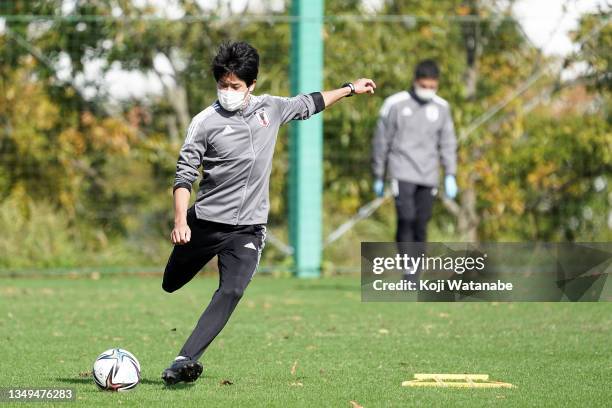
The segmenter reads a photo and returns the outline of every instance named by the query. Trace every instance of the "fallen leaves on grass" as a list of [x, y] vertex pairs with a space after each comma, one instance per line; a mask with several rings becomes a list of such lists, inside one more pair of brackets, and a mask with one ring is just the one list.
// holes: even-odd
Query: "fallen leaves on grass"
[[233, 382], [232, 381], [227, 379], [224, 379], [220, 381], [220, 385], [233, 385]]
[[87, 372], [79, 372], [78, 376], [81, 377], [89, 377], [93, 374], [89, 371], [85, 371]]
[[295, 376], [296, 374], [298, 362], [297, 359], [293, 364], [291, 368], [291, 375]]
[[302, 387], [303, 385], [303, 383], [298, 381], [294, 382], [293, 382], [289, 385], [294, 386], [298, 386]]
[[20, 293], [16, 287], [8, 286], [6, 287], [0, 288], [0, 293], [2, 293], [4, 295], [12, 295]]
[[357, 402], [353, 400], [352, 400], [350, 401], [349, 402], [352, 408], [362, 408], [364, 407]]

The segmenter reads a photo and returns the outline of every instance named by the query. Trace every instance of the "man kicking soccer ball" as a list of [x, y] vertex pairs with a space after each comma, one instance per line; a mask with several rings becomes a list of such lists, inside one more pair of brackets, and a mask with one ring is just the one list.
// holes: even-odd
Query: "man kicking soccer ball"
[[[170, 237], [174, 245], [164, 273], [162, 287], [167, 292], [176, 291], [192, 279], [207, 262], [218, 255], [219, 286], [190, 336], [169, 368], [163, 371], [162, 378], [167, 385], [194, 381], [202, 374], [203, 366], [198, 360], [208, 346], [224, 327], [255, 273], [265, 241], [269, 201], [269, 180], [274, 148], [279, 127], [292, 120], [305, 120], [342, 98], [355, 94], [374, 93], [375, 83], [369, 79], [359, 79], [336, 90], [304, 94], [288, 98], [265, 95], [253, 96], [258, 73], [259, 55], [252, 46], [244, 42], [222, 44], [212, 63], [212, 71], [217, 84], [218, 100], [195, 116], [191, 122], [178, 159], [174, 190], [175, 225]], [[192, 184], [197, 179], [200, 165], [204, 169], [195, 204], [188, 209]]]

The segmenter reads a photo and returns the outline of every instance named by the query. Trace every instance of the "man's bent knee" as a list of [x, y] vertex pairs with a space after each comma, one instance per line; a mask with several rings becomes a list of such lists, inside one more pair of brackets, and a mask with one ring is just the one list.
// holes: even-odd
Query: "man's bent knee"
[[240, 299], [243, 295], [244, 293], [244, 289], [240, 287], [232, 287], [228, 288], [221, 288], [221, 294], [224, 296], [236, 299]]
[[163, 280], [162, 285], [162, 289], [167, 292], [170, 293], [171, 293], [177, 290], [179, 288], [174, 285], [172, 285], [168, 282]]
[[165, 269], [162, 282], [162, 289], [167, 292], [171, 293], [177, 290], [182, 285], [177, 285], [177, 283], [172, 281], [171, 277], [174, 273], [170, 264], [168, 264]]

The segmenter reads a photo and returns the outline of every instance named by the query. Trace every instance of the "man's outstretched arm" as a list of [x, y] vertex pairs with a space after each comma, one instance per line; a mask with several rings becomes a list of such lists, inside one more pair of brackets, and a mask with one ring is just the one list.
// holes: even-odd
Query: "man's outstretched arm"
[[329, 91], [322, 91], [321, 94], [323, 98], [325, 104], [325, 108], [329, 107], [339, 100], [352, 94], [361, 94], [368, 93], [373, 94], [376, 88], [376, 84], [373, 80], [366, 78], [361, 78], [352, 83], [354, 89], [354, 93], [350, 86], [345, 86], [341, 88]]
[[363, 78], [351, 83], [352, 88], [348, 85], [334, 90], [317, 92], [306, 94], [302, 94], [292, 97], [274, 97], [278, 104], [280, 114], [281, 124], [285, 124], [292, 120], [304, 120], [332, 105], [339, 100], [352, 94], [374, 93], [376, 86], [374, 82], [370, 79]]

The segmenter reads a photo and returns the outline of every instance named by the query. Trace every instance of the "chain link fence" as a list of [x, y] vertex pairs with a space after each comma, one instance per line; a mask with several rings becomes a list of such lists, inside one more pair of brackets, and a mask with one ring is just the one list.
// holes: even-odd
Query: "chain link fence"
[[[296, 20], [283, 10], [236, 14], [221, 10], [204, 13], [188, 1], [182, 17], [169, 18], [130, 3], [112, 6], [110, 2], [75, 2], [73, 6], [57, 7], [57, 2], [0, 2], [0, 217], [0, 268], [5, 274], [27, 271], [160, 271], [171, 249], [168, 238], [172, 224], [172, 183], [177, 155], [190, 119], [215, 100], [215, 84], [208, 66], [220, 42], [230, 39], [248, 40], [262, 55], [256, 93], [288, 95], [291, 24]], [[430, 228], [431, 240], [609, 240], [612, 221], [610, 183], [610, 123], [606, 111], [610, 88], [597, 82], [597, 60], [606, 57], [598, 43], [610, 44], [610, 24], [606, 15], [583, 21], [584, 33], [576, 35], [577, 52], [564, 58], [541, 55], [512, 16], [481, 4], [480, 9], [451, 5], [447, 14], [429, 16], [371, 13], [326, 15], [324, 25], [326, 89], [365, 75], [377, 81], [379, 91], [374, 96], [348, 99], [324, 112], [324, 272], [358, 271], [360, 241], [388, 241], [394, 239], [395, 217], [392, 199], [375, 199], [371, 191], [370, 144], [379, 109], [385, 97], [409, 88], [417, 60], [434, 57], [442, 67], [440, 95], [450, 102], [460, 140], [459, 201], [438, 200]], [[291, 272], [292, 264], [287, 225], [288, 130], [284, 127], [279, 134], [270, 186], [271, 205], [268, 244], [262, 260], [262, 271]], [[583, 69], [568, 79], [562, 75], [575, 65]]]

